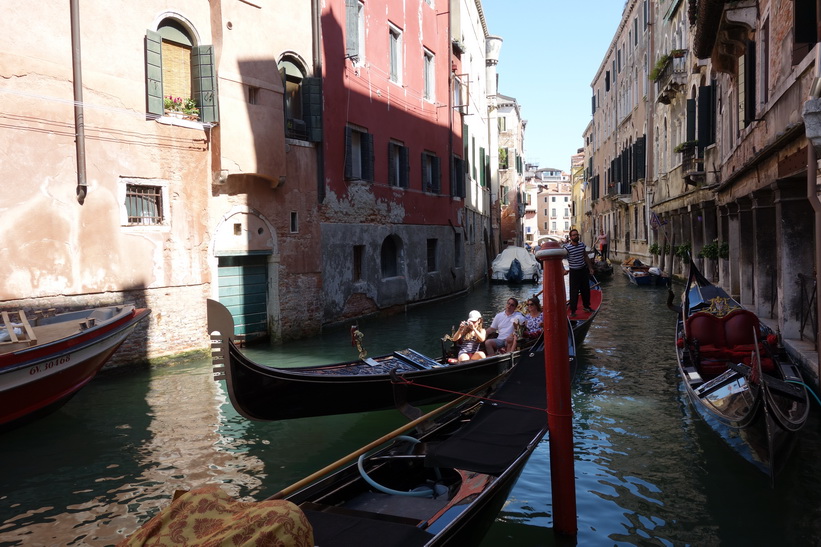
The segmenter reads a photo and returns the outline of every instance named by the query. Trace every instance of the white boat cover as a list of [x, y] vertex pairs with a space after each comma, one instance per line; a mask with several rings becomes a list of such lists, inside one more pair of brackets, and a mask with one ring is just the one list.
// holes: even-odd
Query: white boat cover
[[540, 265], [533, 255], [523, 247], [509, 246], [500, 253], [492, 262], [492, 276], [494, 280], [504, 280], [513, 260], [518, 259], [523, 272], [523, 280], [530, 281], [534, 279], [534, 275], [538, 279], [541, 275]]

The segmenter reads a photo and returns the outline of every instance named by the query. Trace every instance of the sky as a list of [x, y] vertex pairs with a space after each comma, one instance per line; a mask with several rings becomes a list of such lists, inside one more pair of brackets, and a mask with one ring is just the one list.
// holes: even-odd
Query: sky
[[570, 157], [584, 145], [583, 132], [591, 120], [591, 84], [618, 27], [625, 4], [625, 0], [481, 0], [489, 33], [503, 39], [497, 71], [499, 75], [498, 93], [515, 98], [520, 105], [521, 115], [527, 122], [524, 142], [526, 163], [538, 163], [539, 168], [554, 168], [570, 173]]

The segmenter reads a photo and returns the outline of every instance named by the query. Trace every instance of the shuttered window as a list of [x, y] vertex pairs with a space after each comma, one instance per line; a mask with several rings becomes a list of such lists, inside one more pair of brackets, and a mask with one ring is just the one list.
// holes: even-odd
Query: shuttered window
[[146, 83], [146, 108], [148, 113], [160, 116], [164, 114], [164, 98], [170, 97], [193, 100], [199, 112], [199, 120], [205, 122], [219, 122], [217, 101], [216, 72], [214, 66], [213, 46], [207, 45], [195, 46], [185, 27], [179, 21], [169, 18], [161, 22], [157, 31], [147, 30], [145, 41]]

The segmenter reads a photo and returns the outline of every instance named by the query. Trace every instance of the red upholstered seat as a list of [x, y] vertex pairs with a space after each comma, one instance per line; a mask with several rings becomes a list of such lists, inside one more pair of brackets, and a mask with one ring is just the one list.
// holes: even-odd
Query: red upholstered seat
[[755, 345], [757, 336], [759, 342], [763, 341], [760, 334], [760, 324], [757, 316], [748, 310], [735, 310], [722, 319], [724, 326], [724, 333], [727, 345], [731, 347], [742, 345]]
[[725, 347], [726, 345], [723, 326], [720, 319], [706, 312], [697, 312], [689, 317], [686, 322], [686, 331], [689, 341], [698, 340], [700, 347], [710, 346], [721, 347]]
[[743, 363], [750, 366], [752, 362], [751, 356], [755, 350], [757, 336], [761, 357], [762, 369], [766, 371], [773, 370], [774, 362], [767, 357], [760, 331], [760, 322], [756, 315], [747, 310], [740, 309], [720, 318], [706, 312], [698, 312], [689, 317], [686, 322], [688, 343], [698, 342], [699, 357], [701, 361], [698, 365], [702, 373], [709, 376], [717, 374], [726, 370], [726, 362]]

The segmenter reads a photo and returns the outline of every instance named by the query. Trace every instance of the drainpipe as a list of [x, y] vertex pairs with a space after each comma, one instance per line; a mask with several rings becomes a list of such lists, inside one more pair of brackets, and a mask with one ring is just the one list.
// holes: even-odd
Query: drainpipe
[[[321, 77], [324, 82], [323, 71], [322, 46], [321, 7], [321, 0], [311, 0], [312, 20], [312, 47], [314, 71], [314, 77]], [[325, 196], [324, 163], [324, 150], [326, 139], [323, 134], [323, 137], [316, 147], [317, 157], [317, 181], [318, 201], [320, 204], [324, 202]], [[324, 107], [321, 117], [324, 123]], [[324, 84], [322, 92], [324, 97]], [[322, 103], [324, 106], [324, 99]]]
[[74, 104], [75, 136], [77, 163], [77, 185], [76, 192], [78, 202], [82, 205], [87, 194], [86, 169], [83, 98], [83, 90], [81, 60], [80, 35], [79, 0], [70, 0], [70, 7], [73, 75]]

